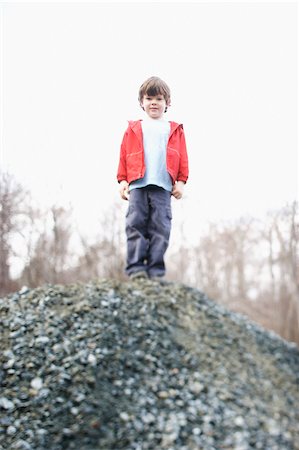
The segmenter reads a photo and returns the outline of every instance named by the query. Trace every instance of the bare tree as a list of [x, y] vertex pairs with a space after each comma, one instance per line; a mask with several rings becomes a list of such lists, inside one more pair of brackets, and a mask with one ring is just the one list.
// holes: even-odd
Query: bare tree
[[44, 283], [62, 283], [66, 281], [65, 276], [70, 264], [71, 254], [69, 247], [70, 239], [72, 235], [72, 228], [70, 224], [71, 220], [72, 210], [58, 205], [54, 205], [49, 209], [44, 216], [43, 225], [43, 230], [39, 232], [32, 254], [22, 274], [22, 281], [31, 286], [37, 286]]
[[280, 305], [280, 333], [288, 339], [293, 340], [299, 338], [299, 291], [298, 268], [298, 231], [299, 227], [297, 211], [299, 205], [294, 201], [292, 205], [288, 205], [279, 211], [276, 211], [270, 214], [269, 260], [271, 261], [271, 265], [270, 269], [272, 282], [272, 287], [275, 297], [278, 297]]
[[12, 280], [10, 267], [12, 258], [15, 254], [14, 241], [17, 235], [21, 236], [27, 224], [28, 200], [29, 194], [23, 187], [12, 175], [8, 173], [0, 172], [0, 291], [2, 294], [7, 293], [17, 285]]
[[181, 219], [184, 217], [184, 203], [182, 200], [181, 205], [180, 213], [180, 217], [175, 217], [174, 224], [170, 239], [170, 245], [168, 250], [166, 254], [165, 261], [167, 269], [167, 275], [170, 280], [183, 281], [187, 282], [193, 278], [193, 274], [192, 265], [190, 260], [191, 256], [190, 245], [188, 244], [187, 233], [186, 233], [184, 220]]
[[99, 223], [99, 231], [96, 237], [91, 242], [81, 234], [80, 238], [83, 251], [78, 263], [76, 271], [80, 278], [85, 280], [94, 277], [114, 277], [118, 279], [124, 279], [125, 254], [124, 245], [124, 224], [123, 215], [118, 206], [114, 203], [103, 215]]
[[194, 254], [193, 258], [195, 262], [194, 267], [199, 285], [208, 295], [227, 303], [247, 299], [250, 285], [247, 274], [247, 267], [252, 261], [251, 247], [252, 235], [252, 219], [243, 218], [234, 223], [220, 223], [210, 224], [207, 233], [200, 237], [199, 243], [194, 249]]
[[53, 282], [55, 283], [59, 282], [60, 275], [67, 269], [68, 265], [68, 261], [70, 256], [69, 251], [69, 243], [72, 231], [70, 224], [70, 219], [72, 214], [72, 210], [60, 206], [54, 205], [51, 209], [52, 220], [53, 224], [52, 231], [52, 238], [50, 248], [50, 254], [52, 258], [51, 265], [51, 270], [53, 278]]

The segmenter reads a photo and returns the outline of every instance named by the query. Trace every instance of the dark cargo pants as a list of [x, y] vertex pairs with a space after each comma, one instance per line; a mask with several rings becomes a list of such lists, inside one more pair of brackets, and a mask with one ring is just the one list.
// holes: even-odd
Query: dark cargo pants
[[127, 257], [127, 262], [126, 273], [129, 275], [141, 271], [146, 271], [149, 277], [163, 276], [165, 272], [164, 255], [168, 247], [171, 228], [171, 221], [172, 217], [171, 210], [171, 193], [157, 186], [152, 185], [142, 188], [135, 188], [130, 191], [129, 205], [126, 217]]

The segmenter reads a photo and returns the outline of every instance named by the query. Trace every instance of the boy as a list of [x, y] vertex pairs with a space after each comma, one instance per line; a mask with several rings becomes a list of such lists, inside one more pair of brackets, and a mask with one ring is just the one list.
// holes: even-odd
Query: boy
[[183, 126], [175, 122], [164, 120], [164, 114], [170, 105], [170, 89], [164, 81], [157, 77], [151, 77], [142, 84], [139, 90], [139, 102], [146, 115], [145, 120], [130, 121], [122, 141], [117, 177], [120, 187], [120, 194], [122, 199], [130, 201], [126, 218], [127, 254], [127, 262], [126, 273], [132, 278], [143, 278], [162, 279], [165, 273], [164, 255], [168, 247], [171, 228], [171, 194], [177, 199], [182, 198], [184, 185], [188, 178], [188, 159], [184, 134]]

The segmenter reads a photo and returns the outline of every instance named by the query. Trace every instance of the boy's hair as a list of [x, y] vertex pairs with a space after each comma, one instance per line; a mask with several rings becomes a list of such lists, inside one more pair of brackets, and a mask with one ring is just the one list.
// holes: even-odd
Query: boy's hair
[[170, 89], [166, 83], [158, 77], [154, 76], [153, 76], [149, 78], [148, 78], [141, 86], [139, 90], [139, 94], [138, 98], [140, 105], [142, 101], [145, 94], [146, 95], [153, 96], [158, 95], [163, 95], [166, 102], [166, 106], [170, 104], [170, 98], [171, 96]]

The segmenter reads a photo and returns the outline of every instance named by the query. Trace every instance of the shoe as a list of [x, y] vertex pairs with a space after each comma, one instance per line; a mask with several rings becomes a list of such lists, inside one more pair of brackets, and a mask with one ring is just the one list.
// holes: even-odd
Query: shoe
[[154, 276], [149, 278], [151, 279], [149, 280], [160, 283], [161, 286], [166, 286], [171, 284], [171, 282], [166, 280], [164, 276]]
[[162, 276], [153, 276], [149, 278], [153, 281], [157, 281], [160, 282], [165, 280], [164, 277], [165, 276], [160, 275]]
[[147, 279], [148, 277], [147, 272], [145, 271], [137, 271], [139, 272], [135, 272], [129, 275], [130, 279], [134, 280], [143, 279]]

